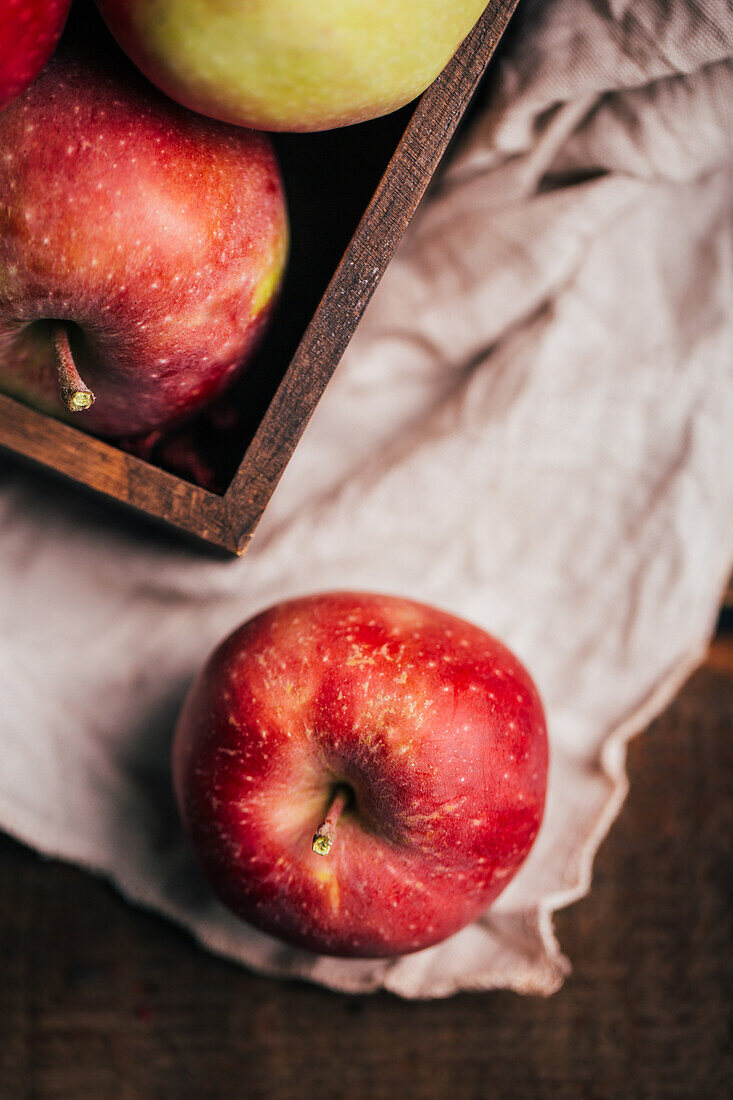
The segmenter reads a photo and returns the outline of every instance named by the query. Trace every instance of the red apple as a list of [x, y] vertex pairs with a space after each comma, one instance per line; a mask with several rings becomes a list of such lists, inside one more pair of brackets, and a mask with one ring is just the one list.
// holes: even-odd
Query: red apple
[[287, 220], [279, 169], [267, 137], [196, 116], [159, 95], [110, 44], [110, 51], [62, 46], [38, 80], [0, 116], [0, 389], [60, 416], [81, 408], [78, 424], [107, 436], [134, 435], [178, 420], [216, 394], [245, 363], [267, 318], [281, 277], [287, 249]]
[[182, 819], [206, 877], [219, 897], [242, 918], [289, 942], [325, 954], [377, 957], [413, 952], [444, 939], [481, 913], [509, 882], [529, 852], [541, 822], [546, 787], [547, 747], [543, 710], [536, 689], [522, 665], [501, 643], [474, 625], [430, 607], [395, 597], [339, 592], [289, 601], [262, 613], [238, 629], [214, 652], [189, 693], [176, 730], [173, 754], [174, 782]]
[[58, 42], [69, 11], [71, 0], [0, 0], [0, 109], [16, 97], [30, 85], [49, 60]]

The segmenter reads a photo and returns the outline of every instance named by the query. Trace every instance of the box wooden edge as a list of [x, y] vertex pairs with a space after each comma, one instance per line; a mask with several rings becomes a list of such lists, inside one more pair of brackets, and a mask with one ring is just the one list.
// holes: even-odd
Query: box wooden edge
[[[265, 509], [378, 284], [442, 158], [519, 1], [501, 0], [490, 3], [447, 67], [423, 95], [338, 266], [225, 495], [229, 523], [240, 553], [244, 552]], [[443, 124], [435, 128], [436, 116]]]

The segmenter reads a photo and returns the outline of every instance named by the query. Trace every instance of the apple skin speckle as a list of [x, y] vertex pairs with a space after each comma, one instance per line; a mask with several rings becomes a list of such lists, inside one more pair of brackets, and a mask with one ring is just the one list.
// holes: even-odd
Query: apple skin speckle
[[[239, 628], [214, 652], [191, 689], [179, 719], [173, 747], [174, 785], [184, 825], [202, 869], [217, 895], [241, 918], [291, 943], [319, 953], [349, 956], [385, 957], [419, 950], [446, 938], [480, 914], [509, 883], [532, 847], [543, 816], [548, 757], [544, 715], [538, 693], [524, 667], [501, 643], [477, 627], [431, 607], [395, 597], [332, 592], [290, 601], [264, 612]], [[351, 791], [328, 856], [315, 855], [310, 845], [338, 787]]]
[[79, 373], [97, 399], [89, 411], [72, 416], [75, 425], [109, 437], [128, 436], [173, 423], [215, 396], [246, 363], [271, 311], [287, 255], [288, 228], [284, 194], [274, 152], [267, 136], [198, 117], [170, 102], [147, 84], [109, 40], [109, 51], [91, 52], [87, 46], [66, 39], [37, 81], [0, 114], [0, 362], [0, 389], [56, 415], [69, 416], [59, 396], [51, 320], [69, 322], [69, 339]]
[[0, 110], [26, 89], [38, 75], [50, 58], [57, 44], [68, 15], [71, 0], [3, 0], [0, 4]]

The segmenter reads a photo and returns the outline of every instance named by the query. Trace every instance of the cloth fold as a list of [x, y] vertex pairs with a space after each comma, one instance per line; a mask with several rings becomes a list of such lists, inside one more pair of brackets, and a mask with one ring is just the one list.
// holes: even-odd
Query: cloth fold
[[[180, 544], [134, 533], [94, 502], [4, 463], [0, 473], [0, 641], [4, 754], [0, 777], [0, 826], [49, 855], [72, 860], [106, 876], [129, 898], [179, 922], [211, 949], [267, 974], [304, 977], [350, 992], [384, 987], [409, 998], [500, 987], [547, 994], [558, 988], [569, 968], [552, 931], [552, 912], [588, 891], [594, 853], [623, 802], [625, 742], [658, 712], [703, 655], [733, 558], [733, 315], [732, 20], [726, 4], [671, 1], [522, 0], [482, 111], [405, 238], [273, 498], [246, 558], [236, 563], [213, 561]], [[209, 895], [182, 840], [170, 791], [167, 753], [176, 712], [188, 682], [216, 641], [251, 613], [284, 597], [329, 587], [391, 591], [442, 606], [481, 624], [511, 645], [536, 678], [548, 712], [552, 759], [546, 820], [529, 861], [487, 914], [442, 945], [400, 960], [354, 961], [316, 957], [284, 946], [236, 921]]]

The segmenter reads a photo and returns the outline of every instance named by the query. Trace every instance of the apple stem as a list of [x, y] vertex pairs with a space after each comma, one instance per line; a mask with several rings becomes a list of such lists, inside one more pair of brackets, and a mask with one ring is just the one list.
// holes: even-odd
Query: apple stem
[[67, 329], [63, 324], [59, 324], [54, 327], [54, 345], [56, 353], [58, 378], [62, 398], [67, 408], [72, 412], [77, 412], [87, 409], [94, 403], [95, 395], [86, 385], [81, 378], [76, 367], [71, 350]]
[[335, 838], [335, 831], [338, 820], [343, 810], [350, 798], [350, 792], [347, 786], [340, 786], [336, 788], [326, 817], [313, 836], [312, 849], [315, 853], [324, 856], [329, 854]]

